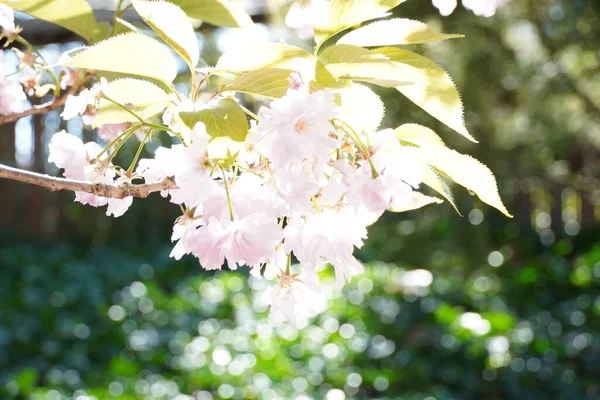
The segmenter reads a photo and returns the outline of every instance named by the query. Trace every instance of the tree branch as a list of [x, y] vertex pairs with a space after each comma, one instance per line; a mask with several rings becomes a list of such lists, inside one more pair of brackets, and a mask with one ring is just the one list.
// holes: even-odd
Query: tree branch
[[51, 101], [41, 105], [35, 106], [29, 109], [22, 112], [5, 115], [0, 115], [0, 125], [10, 123], [18, 120], [21, 118], [31, 115], [39, 114], [43, 114], [56, 109], [64, 105], [66, 102], [69, 95], [73, 95], [78, 92], [81, 87], [79, 84], [74, 85], [66, 92], [60, 97], [56, 98]]
[[169, 178], [157, 183], [147, 184], [133, 184], [125, 183], [118, 186], [114, 185], [94, 183], [49, 176], [19, 169], [10, 167], [0, 164], [0, 178], [12, 180], [39, 186], [47, 189], [51, 191], [59, 191], [63, 190], [83, 192], [102, 197], [114, 198], [121, 199], [129, 196], [143, 198], [147, 197], [151, 193], [176, 188], [174, 181]]

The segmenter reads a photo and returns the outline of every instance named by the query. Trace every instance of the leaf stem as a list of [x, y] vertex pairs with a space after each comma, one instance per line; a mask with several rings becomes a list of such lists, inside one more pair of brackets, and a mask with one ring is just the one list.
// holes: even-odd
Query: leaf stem
[[251, 117], [255, 119], [256, 121], [260, 121], [260, 117], [259, 117], [254, 113], [242, 105], [240, 103], [240, 106], [246, 114], [247, 114]]
[[121, 9], [122, 4], [124, 0], [119, 0], [119, 2], [115, 11], [115, 13], [113, 19], [112, 29], [111, 30], [110, 37], [114, 36], [116, 32], [117, 22], [117, 18], [119, 18], [120, 17]]
[[165, 126], [152, 123], [144, 121], [141, 116], [140, 116], [132, 110], [125, 106], [110, 98], [103, 94], [102, 93], [102, 98], [108, 101], [122, 109], [137, 119], [141, 125], [151, 128], [168, 132], [176, 136], [183, 142], [183, 138], [177, 133], [171, 129]]
[[319, 51], [324, 44], [330, 39], [336, 35], [348, 29], [348, 27], [343, 27], [345, 28], [340, 29], [337, 31], [330, 34], [326, 37], [320, 42], [316, 46], [313, 54], [315, 57], [318, 56]]
[[221, 171], [223, 176], [223, 180], [227, 198], [229, 212], [230, 220], [234, 222], [234, 215], [232, 203], [229, 190], [227, 179], [223, 167], [219, 165], [219, 167]]
[[128, 135], [138, 129], [141, 125], [135, 125], [131, 127], [122, 132], [118, 137], [113, 140], [95, 157], [94, 160], [98, 160], [102, 155], [114, 146], [122, 139], [123, 139]]
[[136, 113], [125, 106], [110, 98], [104, 94], [102, 94], [102, 98], [103, 98], [108, 101], [122, 109], [137, 119], [141, 124], [145, 124], [144, 120]]
[[332, 121], [335, 125], [336, 122], [342, 124], [342, 127], [345, 132], [356, 144], [365, 156], [371, 168], [372, 176], [375, 180], [379, 175], [372, 161], [371, 157], [367, 148], [361, 140], [359, 135], [356, 132], [350, 125], [343, 121], [337, 118], [333, 118]]
[[139, 146], [132, 162], [127, 170], [127, 175], [131, 174], [134, 168], [137, 163], [145, 144], [150, 136], [154, 130], [154, 128], [151, 128], [145, 136]]
[[264, 179], [265, 178], [264, 175], [263, 175], [251, 170], [251, 169], [244, 167], [238, 164], [235, 164], [235, 167], [243, 171], [254, 174], [255, 175]]

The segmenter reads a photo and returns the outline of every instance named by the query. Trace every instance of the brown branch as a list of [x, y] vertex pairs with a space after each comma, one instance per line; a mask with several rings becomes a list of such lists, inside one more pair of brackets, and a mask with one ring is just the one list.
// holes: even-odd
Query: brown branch
[[1, 125], [13, 122], [30, 115], [43, 114], [56, 109], [64, 105], [66, 102], [69, 95], [73, 95], [80, 90], [81, 86], [76, 84], [72, 86], [69, 90], [59, 97], [54, 99], [51, 101], [41, 105], [35, 106], [29, 109], [22, 112], [5, 115], [0, 115], [0, 125]]
[[172, 179], [167, 178], [161, 182], [149, 184], [132, 184], [126, 183], [118, 185], [103, 184], [80, 181], [56, 177], [32, 172], [10, 167], [0, 164], [0, 178], [12, 180], [30, 184], [42, 187], [52, 191], [58, 191], [65, 190], [89, 193], [97, 196], [121, 199], [129, 196], [143, 198], [147, 197], [151, 193], [176, 188], [175, 184]]

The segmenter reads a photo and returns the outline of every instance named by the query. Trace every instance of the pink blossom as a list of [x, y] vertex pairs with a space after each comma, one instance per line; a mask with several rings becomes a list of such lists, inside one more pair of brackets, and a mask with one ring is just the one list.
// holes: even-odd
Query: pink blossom
[[336, 116], [336, 107], [333, 94], [320, 91], [311, 94], [306, 87], [295, 90], [291, 89], [283, 98], [275, 100], [267, 107], [262, 107], [259, 111], [260, 121], [257, 125], [257, 132], [264, 135], [260, 143], [259, 150], [271, 160], [275, 168], [284, 168], [288, 166], [301, 164], [303, 160], [308, 159], [310, 163], [316, 160], [323, 164], [330, 154], [340, 143], [329, 135], [335, 130], [330, 120]]
[[225, 250], [222, 244], [226, 235], [225, 230], [216, 218], [211, 218], [206, 225], [202, 226], [194, 231], [193, 235], [186, 237], [183, 244], [188, 251], [198, 258], [202, 267], [207, 270], [216, 270], [221, 268], [224, 262]]
[[301, 39], [311, 39], [314, 35], [314, 25], [318, 16], [323, 13], [326, 12], [327, 2], [323, 0], [308, 0], [310, 1], [297, 2], [293, 2], [285, 18], [285, 24], [289, 27], [295, 30]]
[[0, 26], [3, 30], [3, 35], [8, 36], [12, 35], [16, 29], [14, 18], [14, 13], [13, 9], [4, 4], [0, 4]]
[[[130, 183], [130, 179], [121, 176], [115, 182], [116, 172], [112, 164], [105, 162], [105, 157], [98, 157], [103, 150], [101, 146], [94, 142], [83, 143], [81, 139], [63, 130], [53, 135], [49, 145], [49, 156], [48, 160], [64, 170], [64, 176], [70, 179], [109, 185], [119, 185], [125, 183]], [[133, 197], [128, 197], [121, 199], [107, 198], [94, 195], [90, 193], [77, 191], [75, 195], [75, 201], [95, 207], [108, 205], [107, 215], [117, 217], [123, 215], [132, 203]]]
[[127, 129], [132, 125], [125, 123], [120, 123], [118, 124], [102, 124], [98, 126], [98, 136], [103, 140], [109, 142], [115, 139]]
[[199, 122], [195, 126], [191, 133], [191, 142], [188, 146], [182, 145], [175, 145], [170, 149], [164, 151], [156, 157], [162, 169], [170, 175], [167, 176], [174, 176], [175, 182], [178, 188], [170, 191], [172, 202], [178, 204], [185, 204], [189, 207], [194, 207], [199, 205], [202, 201], [210, 196], [216, 188], [216, 184], [211, 177], [212, 170], [211, 163], [207, 154], [209, 137], [203, 123]]
[[82, 91], [77, 95], [69, 95], [65, 104], [63, 112], [61, 113], [61, 117], [66, 120], [69, 120], [75, 117], [84, 115], [89, 105], [90, 106], [95, 106], [98, 97], [102, 90], [105, 90], [108, 84], [107, 80], [101, 77], [100, 81], [90, 88]]
[[295, 218], [289, 221], [284, 231], [284, 248], [288, 251], [293, 251], [296, 256], [303, 266], [313, 270], [317, 265], [325, 261], [330, 262], [336, 271], [336, 286], [341, 289], [345, 282], [350, 280], [352, 276], [362, 273], [363, 267], [352, 254], [354, 247], [360, 248], [367, 236], [367, 232], [365, 226], [348, 212], [339, 212], [331, 210], [327, 210], [320, 213], [309, 215], [305, 218]]
[[[197, 215], [201, 215], [207, 224], [198, 228], [196, 233], [187, 237], [182, 244], [186, 251], [195, 254], [206, 269], [213, 269], [221, 266], [226, 258], [230, 268], [235, 269], [240, 265], [246, 265], [251, 266], [265, 261], [272, 256], [282, 239], [282, 230], [277, 223], [278, 198], [267, 187], [262, 185], [251, 176], [241, 176], [231, 187], [228, 201], [224, 187], [214, 191], [213, 195], [196, 208]], [[233, 214], [233, 221], [229, 209], [230, 200]]]
[[68, 87], [72, 86], [78, 81], [79, 77], [79, 71], [70, 69], [66, 69], [66, 72], [62, 76], [60, 80], [60, 88], [65, 91]]
[[377, 176], [373, 177], [373, 171], [370, 163], [365, 160], [359, 162], [360, 166], [356, 169], [352, 168], [345, 162], [339, 161], [335, 163], [336, 168], [344, 173], [344, 182], [348, 187], [348, 204], [355, 208], [364, 207], [369, 213], [380, 213], [389, 208], [399, 208], [412, 201], [412, 188], [417, 188], [421, 182], [421, 164], [411, 148], [400, 145], [393, 130], [389, 129], [375, 133], [369, 136], [370, 150], [371, 154], [370, 158]]
[[187, 246], [190, 240], [194, 235], [198, 226], [202, 225], [204, 222], [203, 218], [185, 214], [178, 218], [174, 224], [171, 239], [173, 241], [178, 241], [169, 256], [179, 260], [184, 255], [192, 252], [192, 249], [188, 249]]
[[457, 5], [457, 0], [432, 0], [433, 5], [437, 8], [438, 8], [440, 15], [445, 16], [449, 16], [456, 9]]
[[269, 288], [267, 295], [268, 302], [270, 303], [272, 312], [281, 312], [293, 329], [297, 329], [297, 316], [309, 313], [314, 311], [312, 306], [315, 302], [316, 298], [321, 294], [321, 289], [319, 288], [315, 279], [305, 274], [297, 274], [284, 271], [285, 265], [282, 265], [278, 279], [277, 285]]
[[[19, 82], [8, 79], [2, 74], [0, 77], [0, 115], [7, 115], [22, 111], [23, 109], [23, 102], [27, 99], [23, 87]], [[0, 65], [2, 65], [4, 56], [4, 52], [0, 50]], [[2, 8], [0, 6], [0, 17], [2, 16], [1, 12]], [[1, 4], [2, 7], [6, 7]]]
[[252, 266], [250, 272], [253, 276], [258, 277], [264, 276], [265, 279], [269, 280], [273, 279], [280, 274], [282, 270], [287, 264], [288, 258], [288, 254], [284, 251], [283, 246], [278, 246], [273, 254], [265, 259], [264, 261], [256, 264]]
[[[131, 205], [133, 201], [133, 197], [129, 196], [122, 199], [113, 198], [109, 198], [106, 213], [107, 216], [119, 217], [123, 215], [128, 209]], [[123, 176], [115, 180], [114, 184], [119, 185], [126, 183], [131, 183], [131, 179]]]
[[494, 16], [498, 7], [502, 5], [507, 0], [462, 0], [462, 3], [465, 8], [471, 10], [476, 16], [490, 17]]
[[275, 220], [263, 214], [253, 214], [241, 219], [232, 221], [227, 227], [227, 240], [223, 245], [225, 249], [225, 255], [228, 261], [229, 267], [233, 269], [235, 265], [253, 265], [265, 261], [274, 254], [276, 246], [282, 239], [282, 231]]
[[64, 176], [71, 179], [84, 179], [83, 167], [87, 164], [88, 159], [83, 142], [78, 136], [67, 133], [64, 129], [52, 136], [49, 146], [49, 154], [48, 161], [55, 164], [58, 167], [64, 169]]

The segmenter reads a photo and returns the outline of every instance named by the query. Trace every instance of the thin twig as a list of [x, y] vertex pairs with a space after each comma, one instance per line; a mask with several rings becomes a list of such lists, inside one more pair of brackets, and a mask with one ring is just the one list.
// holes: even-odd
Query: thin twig
[[174, 181], [169, 178], [157, 183], [147, 184], [133, 184], [125, 183], [118, 185], [103, 184], [60, 178], [19, 169], [0, 164], [0, 178], [7, 179], [39, 186], [47, 189], [51, 191], [58, 191], [65, 190], [89, 193], [97, 196], [104, 197], [121, 199], [129, 196], [143, 198], [147, 197], [151, 193], [176, 188]]
[[80, 85], [74, 85], [66, 92], [61, 96], [51, 101], [41, 105], [35, 106], [29, 109], [22, 112], [5, 115], [0, 116], [0, 125], [1, 125], [13, 122], [30, 115], [43, 114], [61, 107], [65, 104], [69, 95], [73, 95], [79, 91], [81, 87]]

